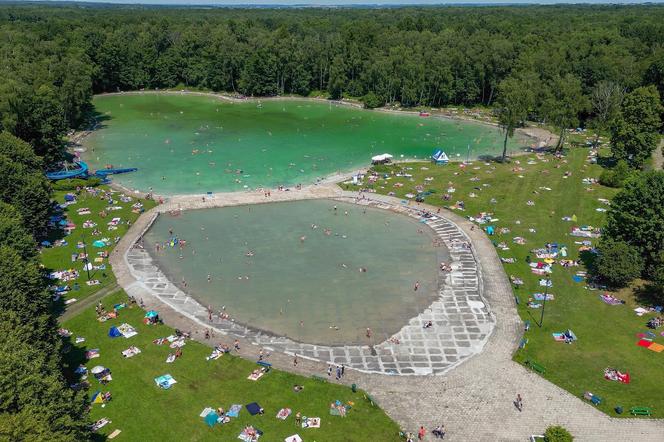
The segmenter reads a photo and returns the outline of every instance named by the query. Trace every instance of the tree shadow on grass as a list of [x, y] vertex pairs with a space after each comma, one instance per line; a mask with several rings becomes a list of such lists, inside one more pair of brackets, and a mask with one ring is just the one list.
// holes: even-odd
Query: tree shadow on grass
[[664, 294], [661, 289], [658, 288], [653, 284], [649, 282], [644, 282], [644, 283], [633, 288], [634, 299], [638, 304], [650, 307], [660, 306], [664, 305]]

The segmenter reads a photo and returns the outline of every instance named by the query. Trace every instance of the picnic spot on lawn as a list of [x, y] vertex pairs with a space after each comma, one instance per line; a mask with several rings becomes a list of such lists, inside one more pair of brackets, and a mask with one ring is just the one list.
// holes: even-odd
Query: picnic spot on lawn
[[[644, 407], [659, 417], [664, 409], [664, 396], [660, 395], [661, 375], [664, 369], [664, 331], [656, 326], [662, 308], [649, 304], [638, 285], [618, 292], [609, 292], [588, 281], [582, 255], [591, 256], [612, 197], [617, 191], [597, 183], [601, 170], [587, 148], [576, 147], [567, 150], [560, 159], [551, 154], [529, 154], [517, 157], [507, 164], [479, 161], [466, 165], [454, 163], [441, 167], [427, 162], [375, 166], [360, 186], [347, 183], [342, 186], [350, 191], [365, 187], [371, 192], [394, 195], [415, 206], [417, 198], [431, 205], [444, 207], [472, 220], [490, 236], [513, 284], [514, 298], [526, 332], [514, 359], [538, 371], [542, 376], [611, 415], [628, 417], [632, 407]], [[543, 324], [539, 326], [543, 309]]]
[[[267, 441], [292, 440], [289, 436], [298, 435], [305, 440], [329, 441], [352, 440], [399, 440], [399, 428], [380, 409], [368, 401], [362, 391], [353, 392], [350, 388], [269, 368], [269, 364], [260, 365], [221, 350], [217, 352], [195, 341], [178, 338], [176, 331], [169, 327], [147, 319], [151, 315], [130, 302], [123, 290], [103, 298], [102, 305], [106, 311], [117, 311], [117, 317], [100, 321], [93, 305], [61, 325], [73, 347], [66, 356], [73, 383], [82, 388], [89, 383], [87, 392], [93, 400], [91, 418], [101, 426], [98, 433], [109, 436], [119, 429], [124, 440], [163, 440], [166, 434], [169, 440], [234, 440], [243, 432], [251, 433], [251, 427]], [[105, 400], [104, 395], [110, 392], [110, 400]]]
[[83, 300], [103, 288], [115, 286], [115, 279], [108, 263], [108, 256], [117, 241], [141, 214], [155, 205], [153, 200], [140, 199], [111, 189], [106, 186], [102, 186], [72, 191], [58, 191], [54, 193], [54, 201], [58, 206], [55, 214], [50, 221], [51, 227], [48, 240], [42, 241], [40, 254], [42, 263], [50, 275], [54, 297], [60, 301], [59, 306], [70, 305]]
[[[120, 435], [127, 440], [163, 440], [164, 433], [174, 440], [234, 439], [244, 433], [245, 441], [263, 433], [265, 440], [292, 440], [294, 435], [321, 441], [356, 440], [398, 440], [399, 427], [359, 390], [287, 373], [226, 353], [219, 347], [218, 352], [195, 341], [178, 337], [176, 331], [158, 322], [158, 312], [146, 312], [128, 298], [124, 291], [117, 287], [107, 257], [119, 239], [142, 212], [154, 206], [155, 201], [136, 198], [103, 186], [55, 193], [59, 214], [53, 218], [48, 242], [42, 243], [41, 258], [50, 275], [54, 297], [62, 301], [58, 306], [67, 312], [60, 331], [65, 343], [68, 379], [72, 387], [83, 390], [91, 402], [91, 417], [98, 435], [113, 438]], [[92, 284], [88, 284], [86, 267], [88, 263]]]

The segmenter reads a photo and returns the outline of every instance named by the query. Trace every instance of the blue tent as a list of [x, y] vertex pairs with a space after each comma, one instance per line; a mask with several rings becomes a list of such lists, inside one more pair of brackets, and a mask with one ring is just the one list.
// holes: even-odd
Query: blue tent
[[433, 159], [431, 160], [437, 164], [447, 164], [449, 163], [449, 159], [445, 152], [439, 149], [434, 152], [434, 153], [431, 158]]
[[212, 411], [205, 416], [204, 420], [207, 425], [211, 427], [212, 427], [216, 424], [219, 417], [216, 412]]
[[122, 333], [117, 329], [118, 328], [114, 326], [110, 328], [108, 334], [109, 337], [114, 338], [122, 336]]
[[149, 310], [145, 315], [146, 318], [152, 318], [158, 316], [158, 312], [157, 312], [153, 310]]

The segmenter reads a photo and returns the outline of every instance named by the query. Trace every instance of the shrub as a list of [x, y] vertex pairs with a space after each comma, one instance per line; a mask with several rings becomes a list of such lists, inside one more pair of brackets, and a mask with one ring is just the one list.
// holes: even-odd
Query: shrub
[[385, 104], [384, 100], [373, 92], [369, 92], [361, 99], [366, 109], [371, 109], [383, 106]]
[[612, 287], [623, 287], [639, 276], [643, 270], [643, 261], [637, 248], [622, 241], [604, 238], [597, 247], [598, 255], [593, 264], [595, 274]]
[[629, 164], [623, 160], [619, 160], [613, 168], [604, 170], [600, 176], [599, 180], [601, 184], [609, 187], [618, 188], [623, 187], [628, 180], [638, 172], [630, 168]]
[[52, 188], [57, 191], [68, 191], [75, 190], [80, 187], [95, 187], [101, 184], [101, 179], [96, 177], [91, 177], [86, 179], [67, 179], [56, 181], [52, 184]]
[[564, 427], [558, 426], [551, 426], [546, 429], [544, 436], [546, 442], [572, 442], [574, 438]]

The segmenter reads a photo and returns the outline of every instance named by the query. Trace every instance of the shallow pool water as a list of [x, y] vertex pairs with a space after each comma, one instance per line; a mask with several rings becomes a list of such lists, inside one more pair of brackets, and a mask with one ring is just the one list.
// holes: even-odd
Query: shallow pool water
[[[178, 216], [161, 215], [145, 236], [145, 245], [164, 273], [174, 282], [205, 306], [211, 305], [215, 313], [223, 309], [235, 320], [251, 327], [304, 342], [335, 345], [370, 342], [365, 338], [366, 328], [372, 328], [375, 342], [380, 342], [399, 330], [408, 320], [427, 308], [438, 295], [439, 263], [450, 259], [446, 249], [433, 245], [434, 232], [417, 220], [387, 211], [328, 200], [311, 200], [187, 211]], [[186, 241], [186, 246], [170, 245], [174, 237]], [[413, 289], [418, 280], [420, 285], [417, 291]]]
[[[188, 194], [212, 191], [234, 191], [265, 186], [312, 184], [317, 178], [340, 172], [346, 172], [368, 165], [372, 156], [388, 152], [398, 158], [428, 158], [437, 147], [443, 148], [452, 159], [500, 153], [502, 149], [502, 135], [498, 128], [478, 123], [364, 110], [342, 105], [299, 100], [270, 100], [233, 103], [208, 96], [145, 94], [97, 96], [94, 100], [95, 109], [100, 115], [100, 128], [92, 133], [85, 143], [89, 150], [85, 156], [95, 169], [111, 165], [118, 167], [139, 167], [139, 172], [113, 177], [115, 181], [128, 187], [146, 191], [150, 189], [163, 194]], [[510, 150], [526, 145], [526, 139], [510, 142]]]

